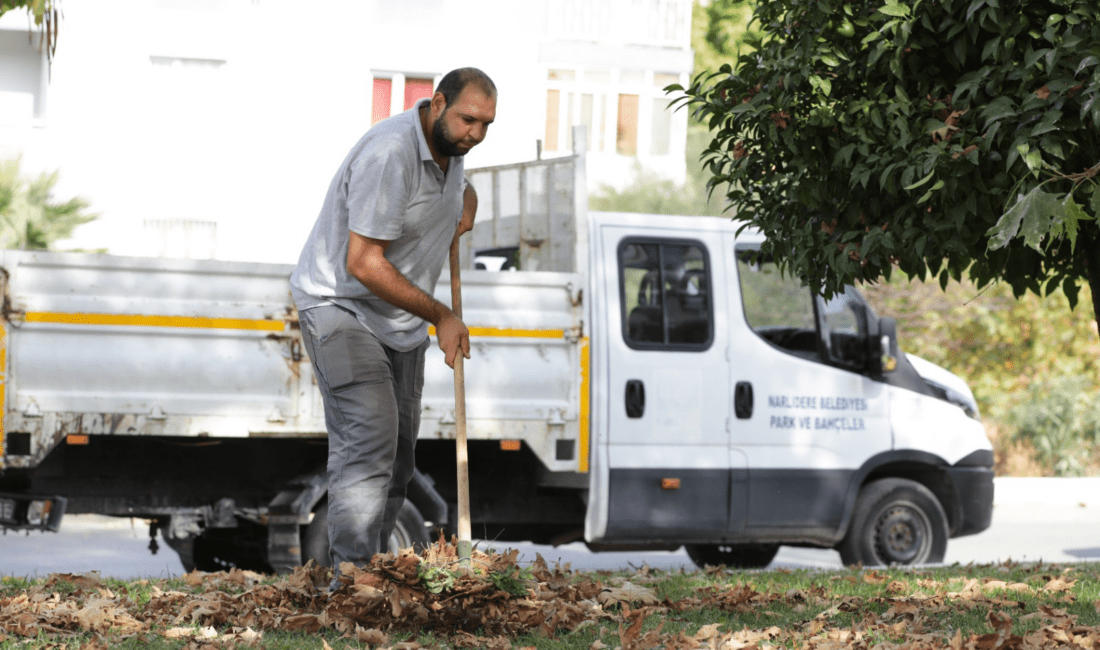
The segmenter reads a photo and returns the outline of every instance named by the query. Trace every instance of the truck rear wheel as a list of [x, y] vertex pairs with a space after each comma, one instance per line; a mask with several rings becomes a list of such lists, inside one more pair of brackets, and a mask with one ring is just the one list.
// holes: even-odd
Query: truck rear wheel
[[[388, 552], [395, 553], [405, 548], [413, 548], [418, 553], [431, 544], [425, 521], [420, 511], [407, 499], [398, 515], [394, 530], [390, 537]], [[328, 504], [327, 496], [317, 505], [312, 522], [304, 529], [302, 536], [302, 563], [312, 559], [320, 566], [331, 566], [327, 521]]]
[[897, 478], [888, 478], [872, 482], [862, 487], [856, 501], [855, 511], [847, 534], [837, 547], [844, 565], [862, 564], [866, 566], [923, 564], [941, 562], [945, 554], [948, 535], [947, 518], [940, 503], [928, 488], [912, 480]]
[[238, 526], [233, 528], [215, 528], [203, 529], [197, 534], [189, 534], [176, 538], [169, 534], [170, 529], [166, 523], [161, 529], [162, 538], [176, 552], [185, 571], [189, 572], [197, 570], [207, 572], [225, 571], [236, 568], [264, 573], [273, 572], [267, 560], [267, 528], [254, 523], [238, 519]]
[[263, 573], [273, 572], [267, 561], [267, 528], [247, 521], [239, 521], [238, 527], [226, 529], [208, 529], [194, 539], [193, 554], [194, 568], [207, 572], [227, 571], [236, 568]]
[[762, 568], [770, 564], [779, 550], [779, 544], [770, 544], [757, 543], [753, 544], [684, 545], [689, 556], [698, 567], [703, 568], [708, 565], [715, 566], [723, 565], [735, 568]]

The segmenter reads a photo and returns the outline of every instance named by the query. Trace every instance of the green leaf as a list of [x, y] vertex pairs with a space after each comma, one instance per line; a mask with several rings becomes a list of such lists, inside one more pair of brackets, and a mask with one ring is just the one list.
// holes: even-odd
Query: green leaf
[[834, 167], [846, 167], [850, 166], [851, 158], [856, 146], [855, 144], [848, 144], [840, 149], [835, 155], [832, 163]]
[[899, 4], [889, 2], [884, 6], [879, 8], [878, 11], [886, 15], [894, 17], [906, 18], [910, 15], [910, 11], [909, 7]]
[[966, 20], [970, 21], [974, 13], [981, 9], [986, 4], [986, 0], [973, 0], [968, 8], [966, 16]]
[[945, 183], [943, 180], [939, 180], [917, 201], [917, 205], [922, 204], [929, 200], [934, 193], [935, 192], [943, 187]]
[[1064, 202], [1065, 212], [1065, 218], [1063, 226], [1066, 237], [1070, 240], [1071, 248], [1072, 252], [1075, 248], [1078, 228], [1081, 221], [1088, 221], [1092, 219], [1083, 209], [1080, 205], [1076, 203], [1071, 192], [1066, 198]]
[[917, 188], [923, 185], [932, 179], [936, 171], [934, 170], [920, 180], [908, 186], [904, 187], [905, 190], [912, 190]]
[[1086, 67], [1090, 67], [1095, 65], [1100, 64], [1100, 58], [1094, 55], [1090, 55], [1083, 58], [1077, 68], [1074, 74], [1080, 74]]
[[993, 122], [1008, 117], [1013, 117], [1018, 115], [1018, 109], [1017, 105], [1010, 97], [1002, 95], [998, 97], [991, 102], [982, 110], [981, 115], [986, 122]]
[[1037, 178], [1043, 165], [1041, 153], [1037, 148], [1027, 153], [1023, 157], [1028, 167], [1036, 178]]
[[453, 588], [457, 574], [438, 567], [432, 567], [422, 563], [418, 569], [420, 583], [430, 592], [436, 595]]
[[827, 96], [831, 93], [832, 86], [831, 79], [814, 75], [809, 77], [809, 80], [812, 87], [820, 93]]
[[1033, 51], [1029, 49], [1025, 54], [1024, 61], [1024, 69], [1031, 68], [1036, 64], [1038, 60], [1051, 51], [1049, 48], [1045, 48]]
[[1043, 238], [1050, 233], [1052, 224], [1056, 221], [1060, 224], [1064, 222], [1066, 208], [1056, 195], [1044, 191], [1041, 185], [1036, 187], [1018, 200], [986, 233], [990, 238], [988, 245], [989, 251], [1005, 247], [1017, 235], [1023, 235], [1025, 244], [1040, 252], [1040, 248]]

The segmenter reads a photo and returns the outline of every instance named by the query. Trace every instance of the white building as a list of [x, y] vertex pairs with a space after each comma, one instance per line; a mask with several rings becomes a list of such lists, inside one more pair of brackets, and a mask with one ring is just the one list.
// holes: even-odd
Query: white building
[[664, 85], [688, 82], [692, 65], [690, 42], [691, 0], [327, 0], [312, 5], [284, 0], [67, 0], [52, 71], [28, 34], [27, 13], [13, 10], [0, 19], [0, 158], [22, 157], [26, 172], [60, 170], [57, 197], [82, 196], [100, 216], [64, 245], [124, 254], [294, 262], [333, 174], [349, 148], [374, 121], [407, 108], [451, 68], [467, 65], [483, 68], [499, 88], [498, 116], [485, 142], [469, 155], [467, 168], [533, 159], [539, 152], [548, 157], [570, 152], [570, 124], [589, 126], [589, 185], [629, 183], [638, 164], [680, 181], [685, 172], [686, 111], [668, 112]]

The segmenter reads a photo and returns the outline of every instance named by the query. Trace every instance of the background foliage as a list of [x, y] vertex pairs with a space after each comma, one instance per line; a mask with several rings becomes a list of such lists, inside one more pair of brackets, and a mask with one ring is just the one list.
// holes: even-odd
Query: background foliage
[[0, 248], [33, 249], [47, 250], [54, 242], [70, 237], [76, 227], [95, 219], [97, 215], [86, 213], [87, 204], [83, 199], [75, 198], [59, 203], [52, 198], [53, 189], [58, 179], [58, 172], [44, 173], [34, 180], [26, 180], [21, 174], [19, 159], [0, 163]]
[[998, 284], [981, 291], [971, 281], [950, 281], [944, 291], [937, 283], [912, 282], [899, 273], [890, 281], [860, 288], [878, 313], [897, 317], [903, 349], [946, 368], [966, 379], [974, 392], [996, 451], [998, 475], [1100, 475], [1100, 341], [1087, 287], [1083, 288], [1082, 305], [1070, 311], [1067, 297], [1057, 290], [1045, 298], [1030, 293], [1016, 300], [1007, 284]]

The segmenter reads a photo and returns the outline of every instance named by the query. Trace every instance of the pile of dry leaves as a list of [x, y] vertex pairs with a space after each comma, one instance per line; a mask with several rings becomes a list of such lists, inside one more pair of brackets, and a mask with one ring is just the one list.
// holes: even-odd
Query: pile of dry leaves
[[153, 585], [147, 602], [135, 602], [129, 593], [114, 593], [94, 575], [53, 574], [46, 582], [18, 595], [0, 599], [0, 629], [9, 634], [32, 638], [42, 633], [66, 638], [87, 633], [120, 637], [152, 633], [170, 638], [185, 637], [226, 646], [255, 643], [265, 629], [309, 633], [326, 628], [371, 645], [387, 645], [392, 634], [430, 632], [452, 638], [459, 647], [511, 646], [506, 637], [538, 630], [548, 634], [575, 629], [586, 621], [610, 617], [601, 603], [614, 602], [616, 590], [546, 565], [541, 558], [527, 568], [519, 569], [516, 550], [504, 555], [476, 552], [468, 562], [458, 562], [453, 545], [439, 542], [419, 556], [411, 553], [377, 555], [369, 567], [342, 566], [341, 587], [328, 594], [331, 571], [312, 563], [277, 581], [265, 583], [263, 575], [241, 570], [219, 573], [192, 572], [183, 578], [195, 592], [164, 591]]

